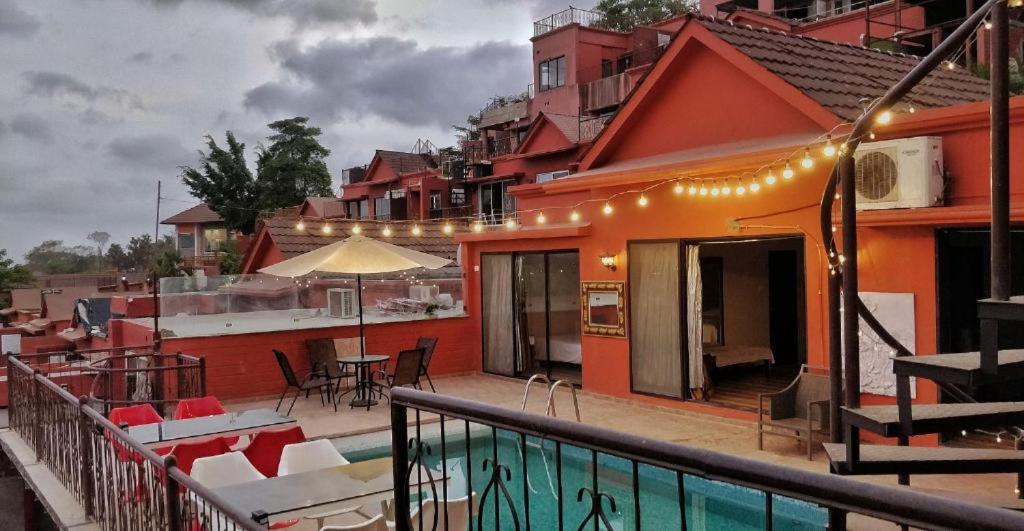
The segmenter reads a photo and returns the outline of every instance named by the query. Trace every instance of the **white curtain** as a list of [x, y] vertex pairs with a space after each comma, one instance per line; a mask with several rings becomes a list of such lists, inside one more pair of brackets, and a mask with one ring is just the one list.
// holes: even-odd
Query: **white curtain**
[[512, 283], [513, 262], [511, 254], [483, 255], [481, 259], [482, 263], [482, 306], [484, 353], [484, 371], [506, 375], [513, 375], [515, 370], [514, 363], [515, 341], [514, 337]]
[[699, 245], [687, 245], [686, 250], [686, 264], [687, 280], [686, 284], [687, 310], [686, 320], [687, 324], [688, 370], [688, 384], [695, 397], [703, 398], [705, 387], [705, 378], [703, 358], [702, 286]]
[[628, 259], [629, 271], [630, 335], [632, 386], [634, 391], [680, 398], [684, 397], [685, 385], [682, 375], [683, 371], [680, 298], [680, 248], [677, 242], [634, 242], [629, 244]]

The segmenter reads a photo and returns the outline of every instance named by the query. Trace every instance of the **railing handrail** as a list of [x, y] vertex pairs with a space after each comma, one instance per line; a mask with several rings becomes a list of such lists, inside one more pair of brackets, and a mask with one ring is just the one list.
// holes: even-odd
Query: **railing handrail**
[[607, 429], [406, 388], [397, 388], [392, 391], [392, 408], [411, 408], [555, 441], [708, 479], [722, 481], [832, 508], [926, 529], [1024, 529], [1024, 515], [1009, 510], [967, 503], [958, 500], [826, 474], [802, 470], [724, 453], [640, 437]]

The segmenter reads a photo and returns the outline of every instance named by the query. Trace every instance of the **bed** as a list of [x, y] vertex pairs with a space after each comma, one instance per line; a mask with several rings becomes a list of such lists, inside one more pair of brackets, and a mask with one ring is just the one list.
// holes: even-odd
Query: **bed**
[[549, 340], [549, 349], [550, 361], [557, 362], [576, 364], [582, 364], [581, 341], [579, 334], [566, 334], [568, 335], [551, 336]]
[[720, 368], [737, 365], [762, 363], [766, 365], [774, 364], [774, 357], [770, 348], [754, 346], [721, 346], [705, 345], [704, 348], [705, 359], [710, 362], [711, 368]]

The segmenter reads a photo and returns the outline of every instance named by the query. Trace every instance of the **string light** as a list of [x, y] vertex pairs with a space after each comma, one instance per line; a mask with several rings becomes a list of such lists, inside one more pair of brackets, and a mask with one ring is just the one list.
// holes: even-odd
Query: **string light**
[[305, 225], [303, 221], [299, 220], [295, 226], [295, 229], [299, 231], [304, 231], [305, 229]]
[[690, 186], [689, 184], [688, 192], [690, 196], [696, 195], [698, 191], [698, 189], [695, 184], [691, 181]]
[[720, 189], [719, 189], [717, 181], [716, 181], [713, 186], [710, 193], [712, 197], [717, 197], [720, 193]]
[[874, 140], [876, 137], [875, 133], [872, 131], [870, 131], [869, 134], [869, 139]]
[[570, 217], [570, 221], [575, 222], [579, 221], [580, 217], [580, 214], [575, 210], [573, 210], [570, 214], [569, 219]]
[[542, 225], [546, 223], [546, 217], [543, 212], [542, 210], [541, 212], [539, 212], [536, 218], [536, 220], [537, 224]]
[[765, 179], [766, 184], [770, 185], [774, 185], [775, 184], [777, 179], [773, 172], [773, 171], [770, 167], [766, 176]]
[[739, 197], [740, 196], [744, 195], [746, 191], [746, 188], [743, 183], [742, 179], [739, 179], [739, 181], [738, 185], [736, 189], [736, 193]]
[[760, 191], [761, 186], [757, 178], [755, 177], [754, 177], [751, 184], [749, 188], [752, 193], [756, 193]]
[[987, 20], [984, 25], [984, 28], [987, 30], [991, 30], [993, 26], [992, 22], [989, 20]]
[[912, 114], [916, 113], [916, 109], [914, 105], [912, 104], [910, 104], [908, 110], [909, 113]]
[[382, 235], [385, 237], [390, 237], [392, 234], [392, 230], [389, 225], [385, 225], [384, 229], [382, 231]]
[[801, 166], [805, 169], [810, 169], [813, 167], [814, 163], [813, 159], [811, 158], [809, 148], [806, 148], [804, 156], [801, 162]]
[[446, 222], [443, 227], [442, 229], [443, 233], [447, 235], [451, 235], [453, 233], [454, 229], [454, 228], [450, 223]]
[[832, 142], [831, 135], [828, 135], [827, 138], [826, 143], [823, 149], [823, 153], [826, 157], [831, 158], [836, 155], [836, 147]]
[[674, 188], [673, 190], [676, 195], [680, 195], [684, 193], [684, 188], [681, 182], [677, 180], [675, 183]]
[[328, 235], [332, 233], [332, 229], [330, 225], [325, 223], [321, 229], [323, 234]]
[[890, 123], [892, 119], [892, 114], [890, 110], [886, 110], [877, 115], [875, 120], [877, 124], [885, 125]]
[[357, 224], [353, 226], [351, 230], [352, 234], [357, 235], [358, 235], [362, 232], [361, 225]]
[[728, 179], [724, 181], [723, 186], [721, 192], [723, 196], [727, 196], [731, 194], [731, 187], [730, 187]]
[[472, 226], [472, 228], [473, 232], [477, 232], [478, 233], [482, 232], [484, 228], [483, 223], [479, 221], [475, 221]]
[[638, 205], [641, 207], [646, 207], [648, 204], [648, 200], [644, 194], [641, 194], [638, 199]]
[[514, 218], [510, 217], [506, 220], [505, 224], [506, 228], [510, 230], [515, 230], [517, 226], [517, 224]]
[[611, 215], [613, 211], [613, 208], [611, 204], [606, 202], [602, 210], [605, 215]]
[[415, 223], [411, 230], [412, 235], [417, 237], [421, 235], [422, 231], [419, 225]]
[[789, 180], [793, 178], [794, 172], [790, 165], [789, 161], [787, 160], [784, 168], [782, 172], [782, 175], [785, 180]]
[[947, 69], [950, 70], [954, 70], [956, 66], [956, 64], [952, 61], [947, 61], [946, 64]]
[[699, 192], [700, 196], [704, 197], [708, 195], [708, 191], [703, 182], [701, 184], [700, 190]]

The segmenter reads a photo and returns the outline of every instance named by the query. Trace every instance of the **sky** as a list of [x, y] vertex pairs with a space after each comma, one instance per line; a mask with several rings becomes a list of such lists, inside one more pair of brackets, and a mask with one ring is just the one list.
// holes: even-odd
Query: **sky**
[[567, 1], [547, 0], [0, 0], [0, 195], [0, 247], [17, 260], [44, 239], [63, 240], [66, 245], [83, 244], [91, 231], [107, 231], [114, 243], [155, 230], [157, 182], [162, 181], [161, 219], [197, 203], [180, 182], [180, 165], [196, 165], [207, 134], [222, 142], [227, 129], [245, 143], [251, 168], [255, 146], [269, 134], [266, 123], [302, 114], [324, 131], [321, 142], [332, 151], [327, 166], [337, 178], [344, 168], [368, 163], [375, 149], [409, 150], [422, 137], [441, 147], [453, 143], [452, 127], [480, 109], [491, 96], [523, 92], [531, 81], [530, 39], [533, 20], [566, 8]]

